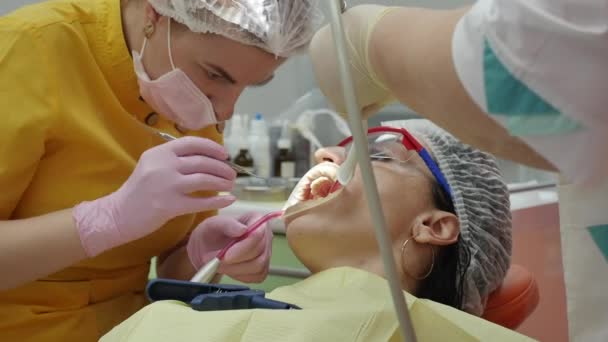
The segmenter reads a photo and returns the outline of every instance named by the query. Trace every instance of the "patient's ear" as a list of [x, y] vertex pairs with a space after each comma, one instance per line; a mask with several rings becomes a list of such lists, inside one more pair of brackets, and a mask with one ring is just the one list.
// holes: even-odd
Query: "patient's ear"
[[436, 209], [433, 209], [418, 215], [412, 228], [412, 236], [416, 242], [443, 246], [452, 244], [457, 242], [460, 230], [458, 217], [452, 213]]

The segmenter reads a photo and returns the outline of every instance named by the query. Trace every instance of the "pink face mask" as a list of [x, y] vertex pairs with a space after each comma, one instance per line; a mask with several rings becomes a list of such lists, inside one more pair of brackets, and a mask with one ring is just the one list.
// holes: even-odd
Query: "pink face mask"
[[134, 68], [138, 78], [138, 82], [141, 96], [153, 109], [168, 119], [189, 130], [198, 130], [204, 127], [218, 123], [212, 104], [207, 96], [202, 92], [198, 88], [184, 72], [174, 66], [171, 50], [171, 19], [169, 19], [168, 28], [168, 52], [172, 70], [155, 80], [151, 80], [146, 72], [142, 62], [143, 54], [148, 40], [144, 37], [144, 42], [140, 53], [133, 51]]

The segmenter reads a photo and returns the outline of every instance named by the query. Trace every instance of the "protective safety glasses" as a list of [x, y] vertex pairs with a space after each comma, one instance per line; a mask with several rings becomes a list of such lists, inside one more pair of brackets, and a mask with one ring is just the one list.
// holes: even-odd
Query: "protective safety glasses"
[[[437, 164], [432, 158], [429, 152], [405, 129], [388, 127], [375, 127], [368, 130], [367, 138], [368, 142], [368, 152], [372, 160], [393, 160], [399, 162], [407, 162], [417, 153], [423, 160], [444, 192], [451, 200], [452, 196], [451, 189], [444, 176]], [[353, 138], [351, 135], [337, 145], [345, 148], [347, 156], [353, 146]]]

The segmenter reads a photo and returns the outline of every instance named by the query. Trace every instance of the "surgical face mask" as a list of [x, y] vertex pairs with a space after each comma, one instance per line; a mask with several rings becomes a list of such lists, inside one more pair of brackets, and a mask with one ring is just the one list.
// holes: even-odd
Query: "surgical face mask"
[[174, 65], [171, 50], [171, 20], [169, 18], [167, 40], [168, 52], [172, 70], [155, 80], [151, 80], [146, 72], [142, 62], [143, 55], [148, 38], [144, 38], [144, 42], [140, 53], [133, 51], [134, 68], [138, 78], [138, 82], [141, 96], [152, 108], [168, 119], [189, 130], [198, 130], [204, 127], [212, 125], [218, 122], [211, 102], [207, 96], [202, 92], [198, 88], [185, 73]]

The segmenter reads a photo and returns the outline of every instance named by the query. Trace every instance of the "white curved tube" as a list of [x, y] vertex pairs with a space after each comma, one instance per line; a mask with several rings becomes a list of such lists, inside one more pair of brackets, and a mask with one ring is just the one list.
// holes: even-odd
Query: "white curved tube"
[[384, 217], [367, 149], [367, 135], [364, 130], [360, 111], [358, 107], [347, 57], [345, 40], [340, 7], [343, 1], [335, 0], [330, 2], [330, 17], [332, 32], [336, 47], [340, 76], [350, 124], [354, 140], [354, 145], [364, 184], [364, 188], [368, 201], [369, 208], [379, 246], [393, 301], [400, 325], [402, 336], [407, 342], [415, 342], [416, 338], [407, 307], [396, 270], [396, 266]]

